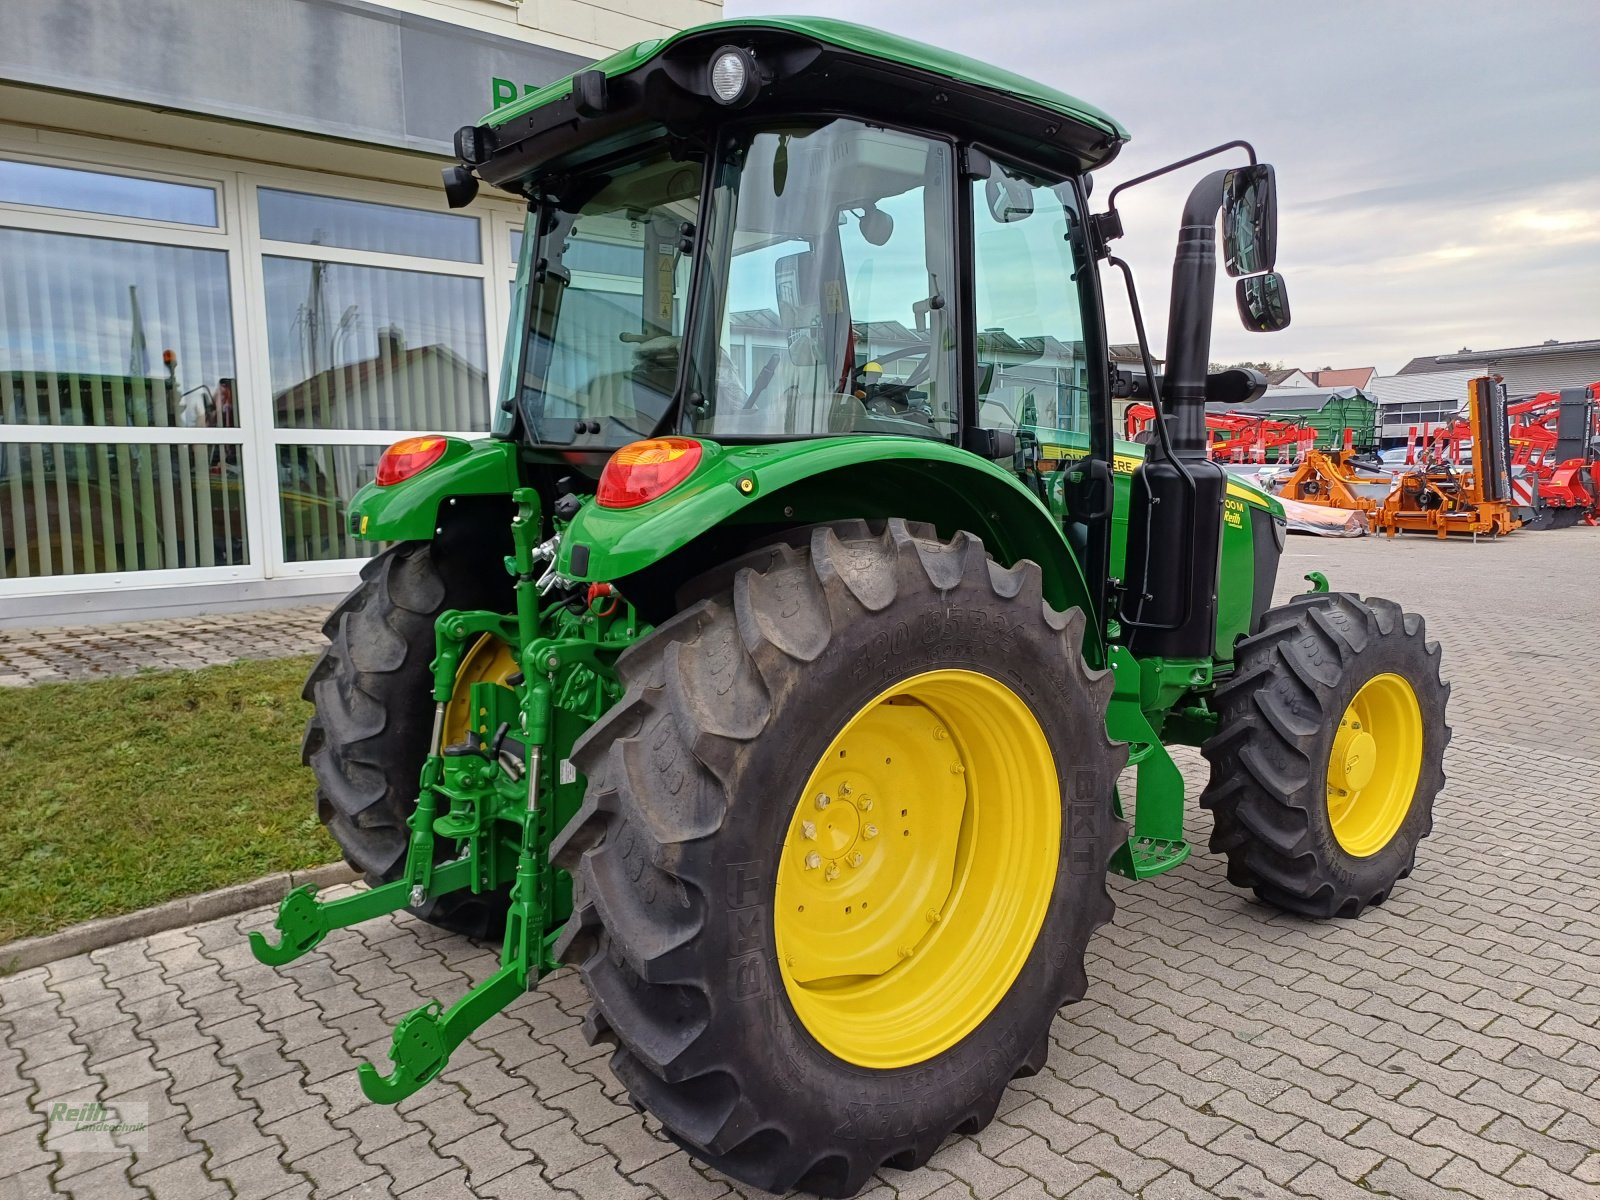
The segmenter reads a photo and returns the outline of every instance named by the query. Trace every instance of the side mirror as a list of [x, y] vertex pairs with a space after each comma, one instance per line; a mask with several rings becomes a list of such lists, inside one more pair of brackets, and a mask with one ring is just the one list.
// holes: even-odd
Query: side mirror
[[1238, 280], [1236, 287], [1237, 306], [1242, 323], [1247, 330], [1258, 332], [1276, 332], [1289, 326], [1291, 317], [1285, 282], [1275, 271]]
[[1225, 176], [1222, 224], [1225, 269], [1230, 277], [1246, 276], [1273, 270], [1276, 263], [1277, 201], [1274, 169], [1269, 163], [1229, 170]]

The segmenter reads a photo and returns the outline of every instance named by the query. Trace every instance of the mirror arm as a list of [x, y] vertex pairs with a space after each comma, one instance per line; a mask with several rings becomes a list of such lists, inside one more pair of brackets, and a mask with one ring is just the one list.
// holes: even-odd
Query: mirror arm
[[[1107, 199], [1107, 215], [1116, 213], [1116, 197], [1123, 191], [1229, 150], [1238, 148], [1246, 151], [1251, 166], [1257, 165], [1256, 151], [1248, 141], [1234, 140], [1219, 145], [1122, 182], [1113, 189]], [[1116, 233], [1108, 235], [1112, 237], [1121, 235], [1120, 219], [1115, 223]]]

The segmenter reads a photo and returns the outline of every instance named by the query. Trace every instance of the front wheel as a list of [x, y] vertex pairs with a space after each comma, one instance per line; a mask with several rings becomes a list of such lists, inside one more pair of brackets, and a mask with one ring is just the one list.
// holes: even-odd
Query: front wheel
[[863, 525], [815, 529], [807, 547], [771, 546], [716, 574], [728, 584], [668, 622], [618, 661], [628, 693], [574, 750], [589, 783], [584, 806], [555, 845], [555, 860], [575, 875], [574, 914], [562, 941], [563, 958], [580, 966], [594, 1001], [589, 1028], [614, 1040], [613, 1072], [677, 1142], [718, 1169], [760, 1188], [852, 1196], [881, 1164], [907, 1169], [926, 1161], [949, 1132], [987, 1125], [1010, 1078], [1042, 1067], [1056, 1010], [1083, 995], [1085, 943], [1112, 911], [1104, 875], [1119, 832], [1109, 797], [1123, 755], [1104, 733], [1110, 674], [1089, 672], [1081, 656], [1084, 617], [1046, 606], [1037, 565], [997, 566], [969, 534], [948, 542], [893, 520], [877, 535]]
[[1450, 687], [1440, 678], [1440, 647], [1426, 640], [1423, 619], [1388, 600], [1339, 593], [1304, 595], [1263, 615], [1261, 631], [1237, 644], [1234, 678], [1217, 690], [1219, 725], [1201, 751], [1211, 764], [1210, 781], [1199, 802], [1216, 816], [1210, 848], [1228, 857], [1228, 879], [1277, 907], [1312, 917], [1352, 917], [1383, 900], [1414, 865], [1418, 843], [1431, 831], [1433, 803], [1444, 782], [1442, 761], [1451, 733], [1444, 716]]

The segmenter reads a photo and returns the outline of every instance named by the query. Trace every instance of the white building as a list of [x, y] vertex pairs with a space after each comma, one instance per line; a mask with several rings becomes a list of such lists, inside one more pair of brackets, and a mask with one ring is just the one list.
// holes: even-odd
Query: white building
[[721, 16], [716, 0], [389, 0], [163, 0], [5, 0], [0, 32], [0, 624], [42, 623], [292, 602], [345, 592], [368, 549], [343, 534], [343, 501], [372, 475], [383, 446], [410, 432], [487, 430], [521, 214], [515, 201], [487, 194], [465, 212], [448, 212], [438, 182], [454, 130], [495, 106], [623, 46]]
[[1407, 444], [1412, 428], [1419, 430], [1450, 423], [1466, 406], [1468, 398], [1468, 381], [1483, 374], [1482, 370], [1454, 369], [1374, 377], [1370, 393], [1378, 403], [1379, 445], [1386, 448]]

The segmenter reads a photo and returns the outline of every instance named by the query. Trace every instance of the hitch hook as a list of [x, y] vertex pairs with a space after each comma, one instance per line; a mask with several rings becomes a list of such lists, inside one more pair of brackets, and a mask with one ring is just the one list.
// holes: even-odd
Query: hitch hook
[[258, 961], [271, 966], [281, 966], [308, 952], [320, 943], [328, 930], [315, 899], [316, 885], [308, 884], [290, 891], [281, 902], [275, 925], [281, 936], [278, 944], [269, 943], [260, 930], [249, 931], [249, 942], [252, 952]]

